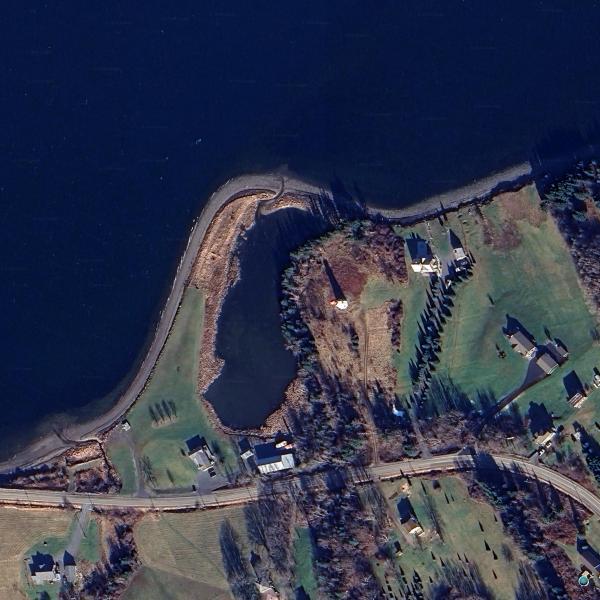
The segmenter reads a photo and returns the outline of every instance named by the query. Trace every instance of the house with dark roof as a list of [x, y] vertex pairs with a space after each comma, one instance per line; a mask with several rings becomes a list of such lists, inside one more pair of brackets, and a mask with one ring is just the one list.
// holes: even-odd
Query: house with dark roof
[[511, 347], [520, 354], [528, 358], [534, 354], [535, 350], [535, 345], [532, 339], [521, 330], [518, 330], [507, 336]]
[[34, 584], [38, 585], [42, 585], [47, 583], [58, 582], [61, 580], [61, 576], [57, 569], [55, 561], [52, 555], [48, 554], [43, 554], [38, 552], [31, 557], [31, 563], [28, 564], [30, 574]]
[[255, 461], [260, 473], [265, 474], [289, 469], [295, 467], [295, 462], [292, 449], [293, 445], [286, 441], [277, 441], [254, 445], [254, 451]]
[[196, 465], [200, 470], [207, 471], [215, 462], [215, 458], [204, 437], [197, 435], [185, 441], [187, 448], [187, 455]]
[[413, 271], [425, 275], [437, 274], [441, 273], [441, 264], [439, 258], [432, 253], [429, 245], [425, 240], [418, 238], [408, 238], [406, 242], [411, 259], [411, 267]]
[[247, 438], [242, 438], [238, 443], [239, 452], [242, 459], [247, 459], [253, 456], [253, 450], [251, 444]]
[[410, 535], [419, 536], [423, 534], [423, 530], [418, 521], [415, 514], [411, 503], [408, 497], [405, 496], [400, 498], [397, 504], [397, 508], [401, 524], [404, 530]]

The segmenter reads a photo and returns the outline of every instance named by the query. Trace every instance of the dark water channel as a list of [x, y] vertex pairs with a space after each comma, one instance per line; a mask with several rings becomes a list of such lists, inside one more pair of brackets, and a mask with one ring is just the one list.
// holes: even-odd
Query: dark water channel
[[220, 319], [217, 337], [217, 354], [226, 361], [220, 377], [208, 388], [207, 397], [225, 424], [238, 428], [258, 426], [282, 402], [284, 390], [295, 374], [295, 359], [284, 347], [279, 313], [280, 275], [289, 261], [289, 252], [327, 229], [323, 220], [297, 209], [287, 209], [260, 218], [240, 248], [241, 279], [226, 297]]

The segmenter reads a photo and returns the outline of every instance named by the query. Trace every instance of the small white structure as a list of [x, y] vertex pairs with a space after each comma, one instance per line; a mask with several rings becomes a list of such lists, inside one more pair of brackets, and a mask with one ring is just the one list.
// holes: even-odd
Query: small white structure
[[262, 585], [262, 584], [258, 582], [256, 583], [261, 600], [279, 600], [280, 596], [273, 587], [267, 586]]
[[422, 528], [418, 522], [415, 518], [411, 516], [410, 518], [401, 523], [407, 533], [414, 536], [421, 536], [424, 532]]
[[240, 457], [245, 460], [246, 460], [253, 456], [254, 453], [249, 441], [247, 438], [244, 438], [238, 442], [238, 445], [240, 453]]
[[397, 399], [395, 399], [392, 403], [392, 413], [397, 417], [404, 417], [406, 412], [402, 409], [401, 405]]
[[600, 388], [600, 375], [596, 373], [595, 372], [593, 379], [593, 384], [595, 388]]
[[126, 432], [130, 431], [131, 430], [131, 426], [129, 422], [126, 419], [121, 422], [121, 429]]
[[457, 247], [452, 249], [454, 260], [458, 263], [462, 263], [468, 260], [465, 252], [463, 248], [461, 247]]
[[345, 299], [341, 299], [335, 300], [335, 299], [330, 301], [331, 305], [336, 307], [339, 310], [345, 310], [348, 308], [349, 304], [347, 300]]

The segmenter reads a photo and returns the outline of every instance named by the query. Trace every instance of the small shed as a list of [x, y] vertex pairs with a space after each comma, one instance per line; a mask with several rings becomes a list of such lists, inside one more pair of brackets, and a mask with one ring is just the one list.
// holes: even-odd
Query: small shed
[[245, 460], [253, 456], [253, 450], [248, 438], [242, 438], [238, 443], [239, 453], [240, 451], [240, 457]]
[[548, 375], [552, 373], [559, 365], [554, 359], [548, 352], [544, 352], [538, 356], [536, 360], [536, 364]]

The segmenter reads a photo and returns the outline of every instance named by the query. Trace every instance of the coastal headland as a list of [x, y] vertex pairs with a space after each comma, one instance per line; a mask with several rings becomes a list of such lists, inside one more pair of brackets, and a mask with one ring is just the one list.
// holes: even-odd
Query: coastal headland
[[[143, 391], [152, 374], [173, 325], [184, 291], [190, 284], [207, 290], [205, 326], [203, 334], [203, 355], [198, 386], [200, 393], [205, 390], [219, 373], [222, 366], [214, 351], [218, 318], [226, 293], [239, 277], [237, 260], [234, 255], [238, 239], [252, 226], [258, 213], [266, 213], [291, 207], [310, 210], [317, 199], [335, 202], [335, 195], [329, 187], [308, 182], [285, 173], [269, 173], [256, 175], [246, 175], [230, 179], [213, 193], [191, 230], [187, 245], [177, 268], [170, 291], [144, 358], [116, 403], [105, 413], [89, 421], [69, 425], [45, 435], [0, 465], [0, 471], [5, 472], [46, 462], [77, 444], [100, 438], [120, 420]], [[520, 188], [531, 181], [531, 168], [527, 162], [496, 173], [462, 188], [433, 197], [406, 208], [390, 210], [366, 206], [367, 213], [371, 216], [408, 224], [436, 217], [441, 213], [457, 209], [464, 205], [488, 201], [497, 193]], [[264, 423], [267, 429], [275, 427], [279, 421], [277, 411]], [[208, 406], [213, 419], [219, 424], [217, 414]]]

